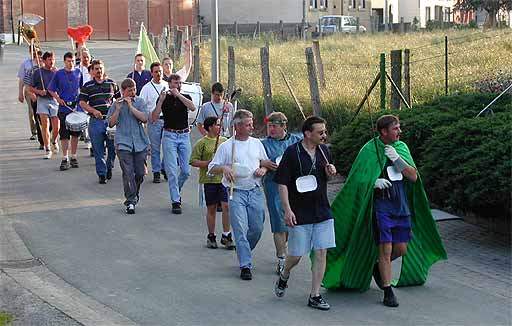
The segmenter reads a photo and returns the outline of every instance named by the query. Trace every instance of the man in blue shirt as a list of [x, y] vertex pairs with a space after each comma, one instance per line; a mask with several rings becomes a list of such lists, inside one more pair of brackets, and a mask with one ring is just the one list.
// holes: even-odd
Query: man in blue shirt
[[116, 127], [115, 141], [116, 150], [122, 171], [126, 210], [128, 214], [135, 214], [135, 205], [138, 203], [140, 186], [144, 179], [146, 158], [149, 141], [142, 124], [148, 121], [149, 112], [143, 99], [135, 95], [136, 93], [136, 85], [134, 79], [125, 79], [121, 84], [122, 98], [109, 108], [107, 119], [109, 127]]
[[[48, 86], [48, 90], [55, 99], [59, 103], [58, 116], [60, 123], [60, 128], [59, 132], [61, 143], [63, 157], [60, 166], [60, 170], [68, 170], [70, 166], [73, 168], [78, 168], [77, 152], [78, 138], [82, 132], [72, 131], [68, 130], [66, 123], [66, 116], [76, 110], [78, 93], [83, 81], [82, 74], [78, 68], [75, 68], [75, 60], [73, 52], [68, 52], [64, 54], [64, 68], [57, 71]], [[69, 160], [68, 151], [69, 141], [71, 137], [71, 160]]]
[[33, 47], [29, 47], [29, 52], [31, 55], [31, 57], [24, 60], [20, 66], [17, 74], [18, 80], [18, 99], [21, 104], [26, 101], [28, 108], [29, 128], [30, 126], [31, 135], [30, 140], [35, 140], [37, 132], [37, 120], [34, 112], [36, 111], [36, 98], [34, 94], [32, 99], [28, 90], [27, 86], [30, 86], [33, 71], [37, 66], [37, 56], [41, 56], [43, 53], [39, 48]]
[[[45, 158], [50, 159], [52, 155], [52, 150], [56, 155], [58, 151], [58, 146], [56, 142], [59, 130], [59, 120], [57, 116], [58, 108], [58, 103], [49, 93], [46, 88], [50, 83], [55, 73], [56, 69], [54, 65], [55, 59], [53, 52], [45, 52], [42, 57], [44, 66], [35, 70], [32, 77], [32, 81], [29, 87], [29, 91], [37, 95], [37, 111], [41, 124], [41, 130], [43, 142], [45, 150]], [[52, 128], [51, 143], [51, 150], [50, 147], [50, 134], [49, 129], [50, 123]]]
[[138, 97], [144, 85], [146, 85], [152, 79], [152, 75], [150, 71], [144, 69], [145, 67], [145, 56], [141, 53], [135, 55], [134, 62], [134, 70], [128, 74], [126, 78], [130, 78], [134, 80], [136, 84], [136, 93]]

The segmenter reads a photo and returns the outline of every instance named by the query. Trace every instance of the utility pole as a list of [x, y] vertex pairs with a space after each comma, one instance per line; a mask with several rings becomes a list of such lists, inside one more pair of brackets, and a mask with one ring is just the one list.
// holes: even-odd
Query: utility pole
[[219, 81], [219, 51], [218, 28], [218, 0], [212, 0], [212, 12], [211, 35], [211, 78], [212, 84]]

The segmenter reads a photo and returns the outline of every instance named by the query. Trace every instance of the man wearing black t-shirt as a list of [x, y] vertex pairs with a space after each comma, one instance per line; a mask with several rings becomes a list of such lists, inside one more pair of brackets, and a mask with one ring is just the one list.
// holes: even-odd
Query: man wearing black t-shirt
[[[169, 82], [170, 91], [162, 91], [159, 98], [156, 108], [151, 112], [151, 122], [158, 121], [162, 112], [164, 123], [162, 138], [162, 144], [164, 160], [164, 167], [168, 178], [169, 190], [173, 214], [181, 214], [181, 197], [180, 192], [185, 182], [190, 174], [190, 167], [189, 162], [191, 153], [190, 132], [188, 121], [188, 111], [194, 111], [195, 107], [189, 95], [184, 95], [180, 93], [181, 85], [181, 77], [177, 74], [171, 74]], [[178, 169], [177, 162], [179, 163], [180, 172], [178, 176]]]
[[330, 307], [320, 294], [320, 286], [325, 272], [327, 248], [335, 247], [334, 224], [327, 196], [327, 178], [336, 174], [329, 150], [325, 145], [326, 135], [326, 120], [313, 116], [305, 120], [302, 130], [304, 136], [303, 140], [289, 146], [285, 151], [274, 178], [279, 188], [279, 192], [285, 214], [285, 222], [288, 226], [288, 253], [286, 257], [284, 269], [275, 284], [274, 291], [277, 297], [284, 296], [291, 269], [298, 264], [302, 256], [314, 249], [314, 260], [312, 270], [312, 285], [308, 305], [314, 308], [327, 311]]

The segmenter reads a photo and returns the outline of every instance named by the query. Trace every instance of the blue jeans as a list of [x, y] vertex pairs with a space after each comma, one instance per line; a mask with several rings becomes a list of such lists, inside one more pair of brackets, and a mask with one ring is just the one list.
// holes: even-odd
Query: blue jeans
[[160, 119], [153, 123], [148, 123], [147, 129], [151, 147], [151, 164], [153, 173], [157, 172], [161, 172], [164, 166], [164, 162], [161, 158], [162, 133], [164, 120]]
[[236, 252], [238, 257], [240, 268], [252, 268], [252, 257], [251, 252], [257, 244], [262, 234], [265, 215], [264, 207], [265, 203], [263, 193], [260, 187], [256, 187], [251, 190], [241, 190], [235, 189], [233, 193], [233, 199], [229, 200], [229, 204], [230, 220], [236, 244]]
[[[171, 203], [181, 202], [181, 197], [180, 192], [185, 182], [189, 177], [191, 168], [190, 167], [189, 162], [191, 154], [191, 146], [189, 133], [178, 133], [166, 131], [164, 129], [162, 136], [163, 157], [164, 161], [165, 170], [168, 177], [168, 181]], [[178, 164], [179, 163], [180, 172], [178, 176]]]
[[[106, 176], [107, 171], [113, 168], [115, 157], [115, 150], [114, 141], [107, 138], [106, 133], [107, 122], [104, 120], [98, 119], [91, 117], [89, 123], [89, 136], [90, 136], [94, 154], [96, 168], [96, 172], [98, 176]], [[107, 153], [107, 158], [105, 161], [104, 151], [105, 145], [105, 141], [106, 143], [108, 152]]]

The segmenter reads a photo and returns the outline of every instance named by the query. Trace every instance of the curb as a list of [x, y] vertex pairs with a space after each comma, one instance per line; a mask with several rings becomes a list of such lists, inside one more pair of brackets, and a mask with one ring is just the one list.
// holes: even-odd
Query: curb
[[52, 272], [38, 259], [34, 258], [16, 232], [10, 220], [0, 207], [0, 270], [10, 277], [17, 283], [30, 292], [48, 304], [82, 325], [88, 326], [105, 325], [137, 325], [135, 322], [97, 301], [80, 291]]

